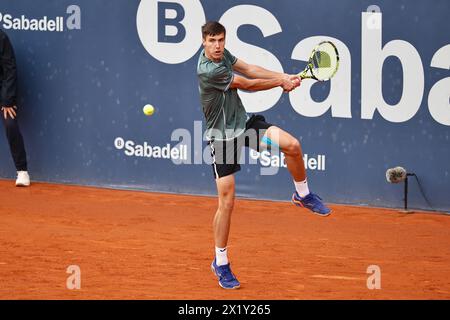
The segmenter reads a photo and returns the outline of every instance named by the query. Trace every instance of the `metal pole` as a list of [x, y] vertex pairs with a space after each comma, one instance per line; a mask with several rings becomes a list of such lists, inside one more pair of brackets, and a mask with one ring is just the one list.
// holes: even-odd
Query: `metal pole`
[[407, 211], [408, 192], [408, 177], [407, 175], [404, 181], [404, 210]]

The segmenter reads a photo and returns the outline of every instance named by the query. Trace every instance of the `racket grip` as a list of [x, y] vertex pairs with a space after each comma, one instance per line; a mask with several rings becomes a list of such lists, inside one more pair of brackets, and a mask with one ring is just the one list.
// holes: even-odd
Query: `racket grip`
[[306, 68], [305, 70], [298, 74], [297, 76], [303, 80], [304, 79], [309, 78], [309, 76], [307, 74], [308, 70]]

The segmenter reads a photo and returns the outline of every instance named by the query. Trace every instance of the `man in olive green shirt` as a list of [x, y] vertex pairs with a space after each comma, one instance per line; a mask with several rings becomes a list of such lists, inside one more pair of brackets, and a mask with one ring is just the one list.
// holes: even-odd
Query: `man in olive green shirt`
[[236, 89], [251, 91], [268, 90], [279, 86], [287, 93], [300, 85], [301, 79], [297, 76], [270, 71], [258, 66], [249, 64], [231, 54], [225, 47], [225, 40], [226, 30], [219, 22], [211, 21], [202, 26], [203, 45], [204, 49], [199, 56], [197, 71], [199, 82], [200, 97], [206, 122], [206, 136], [211, 149], [213, 171], [218, 191], [219, 205], [213, 222], [216, 254], [211, 266], [213, 271], [219, 279], [219, 285], [226, 289], [235, 289], [240, 287], [240, 283], [231, 271], [227, 255], [227, 246], [235, 194], [235, 182], [234, 173], [240, 170], [239, 160], [242, 147], [246, 146], [258, 151], [262, 148], [268, 148], [272, 145], [278, 146], [285, 155], [287, 167], [293, 178], [296, 190], [292, 197], [292, 201], [296, 206], [304, 207], [321, 216], [328, 216], [331, 212], [316, 194], [310, 193], [307, 182], [301, 147], [299, 141], [288, 133], [277, 127], [265, 121], [264, 117], [260, 115], [248, 116]]

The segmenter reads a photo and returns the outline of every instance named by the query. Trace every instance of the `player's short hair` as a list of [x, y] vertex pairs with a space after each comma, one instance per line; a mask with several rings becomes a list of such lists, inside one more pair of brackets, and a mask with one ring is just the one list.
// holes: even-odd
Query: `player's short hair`
[[226, 30], [224, 26], [218, 22], [216, 21], [207, 21], [202, 27], [202, 33], [203, 39], [206, 39], [207, 36], [213, 36], [218, 35], [224, 33], [222, 34], [226, 35]]

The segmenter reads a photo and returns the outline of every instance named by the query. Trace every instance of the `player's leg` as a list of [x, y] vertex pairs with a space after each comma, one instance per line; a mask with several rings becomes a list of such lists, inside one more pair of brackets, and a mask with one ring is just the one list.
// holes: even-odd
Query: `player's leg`
[[[228, 241], [229, 232], [230, 230], [231, 218], [234, 205], [235, 193], [235, 179], [234, 175], [229, 175], [224, 177], [216, 179], [216, 182], [218, 194], [218, 208], [215, 215], [213, 223], [214, 234], [215, 244], [217, 248], [226, 248]], [[222, 264], [222, 261], [218, 261], [219, 265], [228, 263], [228, 261]]]
[[231, 219], [235, 198], [235, 179], [233, 174], [241, 169], [237, 161], [238, 154], [236, 151], [234, 142], [227, 143], [214, 142], [210, 144], [212, 151], [214, 176], [215, 176], [218, 195], [218, 207], [213, 222], [213, 226], [215, 245], [215, 258], [211, 265], [213, 271], [219, 279], [219, 285], [226, 289], [235, 289], [240, 287], [240, 284], [231, 270], [228, 258], [227, 246], [231, 223]]
[[260, 148], [270, 147], [272, 151], [280, 150], [284, 153], [288, 169], [290, 172], [296, 185], [296, 189], [303, 189], [298, 191], [303, 195], [307, 195], [309, 192], [306, 181], [306, 174], [304, 166], [301, 147], [299, 141], [288, 133], [277, 127], [265, 121], [265, 118], [261, 115], [254, 115], [247, 121], [246, 128], [246, 135], [248, 138], [245, 145], [260, 152]]
[[[287, 167], [293, 178], [296, 191], [292, 197], [292, 202], [299, 206], [308, 208], [313, 212], [321, 216], [327, 216], [330, 214], [331, 210], [322, 202], [320, 197], [310, 192], [309, 190], [303, 158], [302, 150], [300, 142], [293, 136], [281, 129], [275, 126], [271, 126], [266, 131], [265, 135], [273, 145], [274, 142], [285, 155]], [[267, 141], [264, 138], [263, 141]]]
[[5, 128], [6, 134], [10, 149], [13, 160], [18, 174], [16, 182], [16, 186], [26, 186], [30, 185], [30, 179], [27, 170], [27, 164], [26, 153], [23, 139], [18, 123], [17, 119], [13, 119], [8, 116], [6, 120], [3, 116], [1, 116]]
[[265, 134], [271, 141], [276, 143], [284, 154], [286, 162], [288, 169], [292, 176], [295, 181], [302, 181], [306, 180], [306, 173], [303, 160], [303, 156], [301, 146], [299, 141], [291, 135], [283, 130], [275, 126], [270, 126], [267, 130]]
[[213, 272], [215, 273], [219, 280], [219, 284], [222, 288], [229, 289], [236, 289], [240, 287], [240, 284], [236, 277], [231, 270], [227, 255], [227, 245], [230, 228], [232, 211], [233, 211], [235, 194], [235, 182], [234, 175], [228, 175], [224, 177], [216, 179], [219, 200], [218, 207], [214, 220], [213, 225], [215, 241], [215, 247], [216, 255], [211, 267]]

